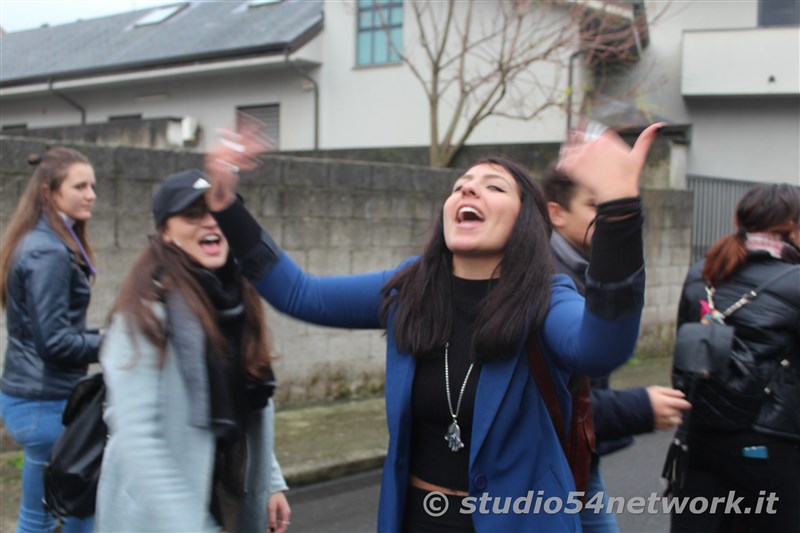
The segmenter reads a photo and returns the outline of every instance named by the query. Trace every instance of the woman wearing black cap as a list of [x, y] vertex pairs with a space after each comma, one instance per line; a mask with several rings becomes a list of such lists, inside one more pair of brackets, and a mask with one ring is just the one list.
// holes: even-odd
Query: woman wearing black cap
[[236, 270], [226, 241], [202, 198], [209, 185], [200, 171], [192, 170], [169, 176], [156, 191], [152, 203], [156, 232], [130, 271], [111, 313], [111, 323], [101, 355], [108, 391], [108, 404], [105, 416], [110, 432], [98, 489], [96, 526], [98, 531], [252, 531], [285, 531], [291, 511], [283, 493], [287, 488], [273, 452], [273, 409], [270, 399], [275, 385], [270, 365], [274, 355], [258, 293]]

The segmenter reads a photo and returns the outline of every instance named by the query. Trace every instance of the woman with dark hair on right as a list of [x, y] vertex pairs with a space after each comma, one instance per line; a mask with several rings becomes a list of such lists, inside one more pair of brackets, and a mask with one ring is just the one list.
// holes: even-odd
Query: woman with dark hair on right
[[[705, 259], [691, 268], [685, 281], [679, 307], [677, 325], [698, 321], [709, 311], [708, 291], [713, 295], [714, 308], [726, 316], [725, 323], [734, 327], [737, 336], [753, 354], [754, 366], [753, 373], [765, 394], [753, 411], [753, 421], [738, 416], [739, 429], [734, 422], [729, 431], [708, 428], [722, 427], [722, 410], [706, 407], [721, 401], [735, 402], [734, 398], [726, 398], [725, 389], [707, 381], [697, 386], [688, 424], [689, 461], [683, 488], [675, 488], [676, 497], [692, 497], [741, 499], [738, 506], [745, 514], [724, 514], [725, 504], [717, 506], [716, 512], [691, 513], [687, 510], [671, 515], [672, 532], [700, 531], [704, 532], [731, 531], [745, 522], [750, 531], [769, 532], [800, 530], [800, 265], [800, 189], [786, 184], [766, 184], [752, 187], [738, 203], [735, 218], [737, 231], [720, 239], [710, 250]], [[745, 294], [774, 279], [747, 304], [728, 315], [726, 311]], [[776, 498], [770, 508], [766, 501], [773, 493]]]

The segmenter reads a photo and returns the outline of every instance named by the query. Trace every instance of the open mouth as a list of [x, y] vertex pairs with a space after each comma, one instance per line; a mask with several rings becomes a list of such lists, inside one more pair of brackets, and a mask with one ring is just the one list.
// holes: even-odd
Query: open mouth
[[485, 219], [483, 215], [476, 209], [472, 207], [468, 206], [464, 206], [459, 209], [457, 213], [457, 220], [459, 223], [464, 222], [481, 222]]
[[219, 235], [208, 235], [199, 240], [199, 244], [201, 249], [205, 253], [209, 255], [218, 255], [221, 251], [221, 239]]

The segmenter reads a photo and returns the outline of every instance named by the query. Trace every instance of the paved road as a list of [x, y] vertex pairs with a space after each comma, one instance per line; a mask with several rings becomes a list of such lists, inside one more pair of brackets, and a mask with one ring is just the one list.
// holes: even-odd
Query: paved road
[[[293, 511], [290, 533], [371, 532], [375, 530], [380, 478], [380, 472], [375, 471], [291, 491], [289, 496]], [[671, 438], [672, 432], [660, 432], [636, 438], [637, 444], [604, 459], [602, 467], [610, 495], [628, 498], [638, 496], [646, 499], [654, 492], [661, 494], [662, 484], [659, 477], [665, 454]], [[624, 512], [617, 516], [622, 532], [665, 532], [669, 530], [669, 516], [662, 514], [653, 515]]]
[[[664, 486], [660, 476], [665, 456], [673, 435], [675, 431], [663, 431], [637, 437], [634, 445], [604, 458], [600, 464], [608, 490], [609, 495], [623, 497], [628, 501], [633, 497], [649, 498], [654, 491], [659, 497], [663, 491]], [[621, 532], [656, 533], [669, 531], [669, 515], [662, 513], [652, 515], [645, 512], [638, 514], [625, 512], [617, 516]]]
[[345, 533], [374, 532], [376, 527], [380, 480], [380, 471], [373, 471], [290, 491], [288, 495], [292, 510], [291, 525], [288, 529], [289, 533], [315, 533], [340, 532]]

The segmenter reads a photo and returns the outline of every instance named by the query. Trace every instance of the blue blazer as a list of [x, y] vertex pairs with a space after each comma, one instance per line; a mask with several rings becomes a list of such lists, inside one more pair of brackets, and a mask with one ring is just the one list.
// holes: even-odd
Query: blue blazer
[[[470, 496], [474, 497], [473, 523], [477, 531], [580, 531], [579, 516], [568, 509], [577, 510], [578, 497], [568, 501], [569, 492], [575, 490], [572, 476], [547, 410], [530, 372], [523, 343], [522, 338], [514, 357], [482, 365], [476, 395], [469, 467]], [[566, 423], [571, 407], [567, 384], [571, 371], [600, 376], [623, 363], [632, 352], [637, 338], [643, 299], [644, 273], [642, 269], [622, 283], [600, 284], [587, 280], [587, 299], [599, 303], [591, 313], [569, 278], [563, 275], [554, 276], [548, 313], [538, 336], [562, 403]], [[395, 269], [362, 275], [315, 277], [305, 274], [286, 254], [280, 253], [265, 275], [254, 283], [264, 298], [277, 309], [296, 318], [321, 325], [351, 328], [380, 328], [379, 317], [382, 287], [405, 263]], [[397, 350], [391, 322], [387, 329], [386, 379], [386, 412], [390, 441], [383, 472], [378, 522], [378, 531], [402, 531], [409, 472], [411, 427], [411, 393], [416, 365], [415, 357]], [[552, 510], [561, 502], [561, 511], [546, 514], [544, 500], [556, 497], [549, 504]], [[482, 505], [479, 499], [485, 494], [492, 498], [491, 503]], [[525, 509], [526, 496], [531, 504]], [[514, 513], [515, 506], [524, 512]]]

